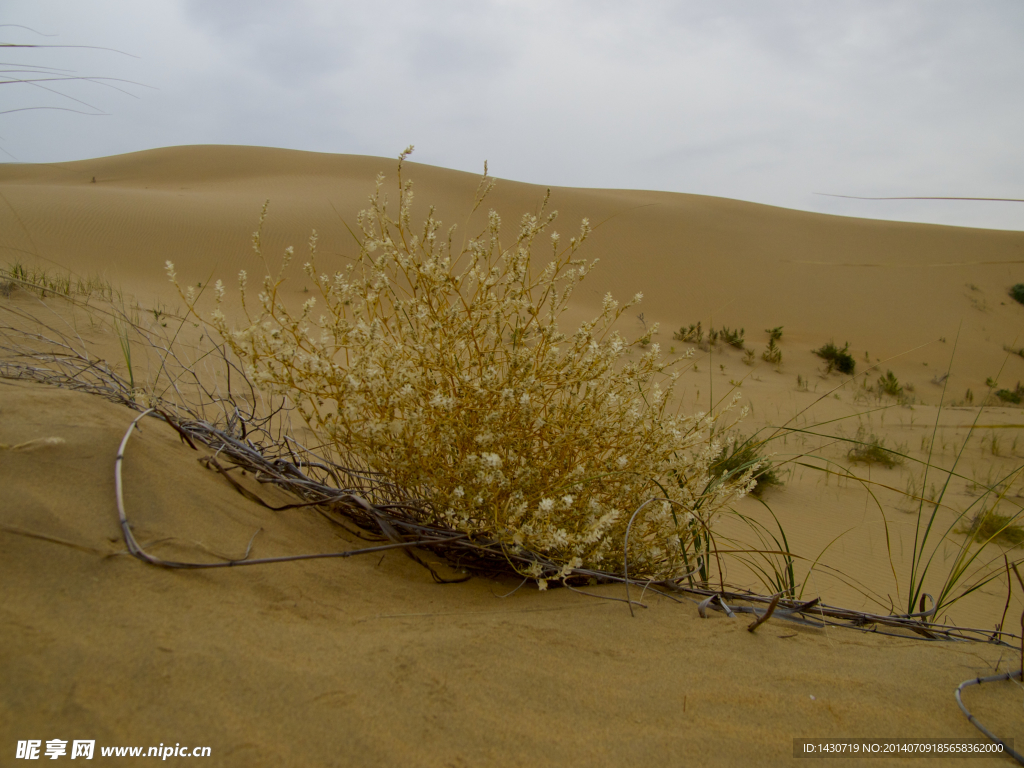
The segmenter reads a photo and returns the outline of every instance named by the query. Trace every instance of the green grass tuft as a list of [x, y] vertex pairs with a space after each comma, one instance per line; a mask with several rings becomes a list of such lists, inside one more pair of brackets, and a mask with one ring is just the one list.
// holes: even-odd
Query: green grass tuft
[[899, 383], [898, 379], [890, 369], [886, 374], [878, 379], [878, 391], [885, 394], [898, 397], [903, 393], [903, 388]]
[[724, 451], [710, 469], [710, 475], [715, 476], [720, 476], [725, 473], [730, 476], [739, 476], [748, 468], [759, 462], [762, 464], [753, 476], [756, 484], [751, 492], [754, 496], [760, 497], [768, 488], [782, 486], [783, 482], [772, 462], [761, 455], [763, 444], [756, 441], [752, 438], [744, 438], [740, 436], [733, 444], [730, 450]]
[[829, 372], [836, 370], [844, 374], [850, 375], [854, 373], [856, 364], [854, 359], [849, 353], [849, 345], [848, 341], [842, 349], [838, 348], [832, 340], [817, 350], [813, 350], [813, 353], [825, 360], [827, 364]]
[[744, 338], [745, 332], [743, 328], [731, 329], [724, 325], [720, 330], [709, 329], [706, 340], [701, 322], [682, 327], [672, 335], [675, 340], [697, 344], [701, 349], [706, 349], [712, 345], [727, 344], [739, 350], [744, 350]]
[[869, 440], [860, 443], [848, 452], [848, 458], [852, 463], [878, 464], [888, 468], [893, 468], [903, 463], [902, 458], [884, 446], [884, 441], [873, 435]]
[[782, 352], [780, 348], [776, 343], [776, 337], [772, 335], [765, 350], [762, 354], [762, 359], [776, 366], [780, 365], [782, 360]]
[[718, 333], [718, 338], [723, 342], [737, 349], [744, 350], [744, 337], [745, 331], [743, 328], [735, 329], [730, 329], [724, 325]]
[[972, 518], [970, 526], [959, 528], [960, 533], [972, 536], [976, 541], [985, 541], [994, 540], [1007, 545], [1018, 547], [1024, 544], [1024, 527], [1013, 522], [1016, 516], [1008, 516], [997, 513], [994, 509], [983, 510]]
[[1021, 404], [1024, 399], [1024, 388], [1019, 381], [1013, 390], [1001, 389], [997, 390], [995, 394], [1001, 401], [1014, 404]]

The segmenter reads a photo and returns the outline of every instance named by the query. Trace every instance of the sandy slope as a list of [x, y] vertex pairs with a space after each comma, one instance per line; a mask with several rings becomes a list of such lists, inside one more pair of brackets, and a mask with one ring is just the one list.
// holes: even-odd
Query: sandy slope
[[[210, 744], [217, 765], [537, 765], [778, 764], [790, 758], [794, 736], [975, 736], [955, 706], [952, 690], [961, 680], [986, 672], [1009, 654], [985, 645], [928, 643], [837, 630], [824, 634], [775, 621], [750, 635], [743, 620], [699, 619], [694, 606], [652, 601], [632, 619], [624, 606], [568, 593], [524, 590], [500, 600], [515, 584], [477, 580], [458, 586], [437, 587], [422, 569], [398, 555], [205, 572], [167, 572], [124, 555], [113, 505], [113, 457], [132, 412], [88, 395], [0, 381], [0, 443], [15, 444], [40, 437], [63, 437], [65, 444], [2, 454], [0, 625], [0, 736], [7, 751], [21, 738], [95, 738], [100, 745]], [[129, 445], [126, 460], [126, 503], [139, 539], [146, 544], [174, 537], [154, 552], [199, 557], [193, 542], [237, 558], [258, 528], [257, 556], [356, 547], [322, 519], [298, 512], [273, 513], [246, 501], [200, 464], [169, 428], [151, 421]], [[1005, 733], [1019, 728], [1018, 694], [980, 689], [968, 697], [981, 716]]]
[[[1011, 659], [992, 646], [951, 646], [837, 631], [823, 634], [774, 621], [752, 636], [741, 621], [697, 618], [694, 606], [653, 602], [633, 620], [623, 606], [566, 593], [523, 591], [499, 601], [514, 585], [479, 580], [442, 588], [402, 556], [199, 573], [165, 573], [124, 556], [113, 507], [112, 462], [131, 412], [93, 397], [0, 381], [0, 445], [55, 435], [68, 442], [27, 451], [0, 450], [0, 541], [4, 566], [0, 666], [0, 724], [6, 746], [25, 738], [95, 738], [104, 744], [202, 743], [212, 745], [218, 764], [407, 764], [411, 765], [608, 764], [782, 762], [794, 736], [975, 736], [952, 701], [955, 684]], [[584, 215], [598, 226], [586, 253], [602, 263], [583, 285], [572, 313], [582, 318], [608, 290], [623, 299], [642, 290], [644, 321], [661, 323], [663, 348], [687, 349], [671, 332], [689, 322], [746, 327], [749, 347], [759, 354], [767, 339], [761, 329], [783, 325], [784, 365], [748, 367], [736, 350], [699, 351], [685, 380], [683, 407], [706, 408], [739, 382], [755, 413], [744, 429], [787, 422], [804, 427], [842, 417], [825, 431], [878, 436], [920, 458], [938, 421], [934, 461], [950, 466], [976, 410], [937, 410], [941, 375], [949, 371], [947, 399], [962, 400], [968, 387], [982, 400], [988, 376], [1011, 388], [1024, 374], [1024, 360], [1003, 350], [1023, 346], [1024, 309], [1005, 296], [1008, 286], [1024, 280], [1024, 234], [828, 217], [714, 198], [633, 191], [553, 189], [559, 231], [571, 235]], [[338, 217], [352, 223], [379, 170], [394, 176], [393, 160], [238, 147], [182, 147], [53, 166], [0, 165], [0, 259], [101, 275], [133, 294], [144, 308], [176, 306], [161, 265], [172, 258], [182, 279], [196, 283], [258, 269], [248, 242], [264, 199], [272, 200], [266, 231], [269, 257], [319, 231], [325, 268], [341, 263], [352, 242]], [[161, 425], [152, 422], [128, 449], [128, 502], [139, 537], [165, 554], [196, 555], [196, 544], [236, 555], [259, 527], [258, 555], [352, 547], [324, 522], [303, 512], [270, 513], [240, 498]], [[906, 498], [872, 485], [884, 507], [876, 510], [864, 486], [793, 465], [785, 486], [765, 497], [785, 526], [792, 550], [812, 560], [834, 538], [826, 562], [862, 582], [861, 593], [816, 570], [807, 588], [834, 603], [872, 607], [864, 590], [898, 601], [914, 535]], [[1019, 407], [986, 410], [948, 497], [963, 507], [973, 499], [971, 481], [989, 481], [1020, 464], [1014, 427], [1024, 423]], [[917, 404], [907, 408], [823, 372], [811, 349], [829, 340], [848, 341], [861, 369], [876, 364], [911, 384]], [[462, 221], [478, 180], [472, 175], [409, 163], [420, 217], [433, 202], [445, 221]], [[1020, 737], [1021, 690], [1008, 686], [968, 694], [993, 727]], [[544, 196], [540, 187], [501, 181], [491, 200], [509, 229]], [[994, 625], [1007, 598], [1003, 582], [951, 613], [960, 624]], [[902, 490], [922, 479], [913, 465], [901, 468], [853, 467], [860, 476]], [[796, 434], [772, 444], [783, 461], [814, 447], [815, 439]], [[115, 361], [118, 346], [98, 331], [82, 331], [87, 341]], [[815, 450], [847, 468], [845, 445]], [[24, 307], [37, 300], [18, 292], [0, 302]], [[730, 576], [757, 589], [757, 581], [737, 567]], [[758, 503], [745, 499], [742, 511], [765, 515]], [[625, 330], [639, 333], [643, 323], [632, 317]], [[1015, 593], [1009, 615], [1024, 607]]]

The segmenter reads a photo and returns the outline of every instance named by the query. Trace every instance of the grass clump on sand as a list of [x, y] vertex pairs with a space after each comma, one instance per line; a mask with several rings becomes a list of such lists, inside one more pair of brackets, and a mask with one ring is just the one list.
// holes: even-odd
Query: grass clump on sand
[[681, 327], [680, 330], [673, 334], [673, 338], [678, 341], [691, 342], [700, 345], [704, 342], [704, 333], [702, 328], [702, 324], [699, 322], [686, 327]]
[[[548, 579], [563, 579], [574, 569], [621, 570], [627, 529], [634, 511], [653, 498], [669, 499], [647, 505], [630, 527], [628, 569], [639, 578], [671, 578], [690, 572], [690, 561], [720, 510], [748, 492], [755, 467], [720, 478], [710, 472], [722, 444], [710, 435], [719, 414], [680, 415], [669, 408], [677, 375], [650, 339], [657, 326], [630, 342], [611, 327], [642, 295], [621, 306], [608, 294], [599, 315], [566, 336], [557, 324], [575, 288], [594, 266], [576, 255], [591, 229], [585, 218], [578, 235], [565, 244], [556, 232], [546, 237], [544, 267], [534, 268], [532, 256], [556, 213], [525, 214], [504, 243], [502, 218], [492, 209], [480, 231], [458, 246], [455, 226], [444, 232], [431, 207], [421, 228], [412, 230], [412, 182], [402, 180], [402, 162], [411, 148], [398, 158], [398, 213], [393, 213], [380, 175], [368, 209], [358, 214], [357, 253], [343, 269], [324, 267], [314, 232], [304, 270], [313, 291], [298, 313], [285, 307], [281, 287], [291, 248], [275, 278], [264, 258], [265, 275], [254, 304], [245, 271], [238, 276], [245, 315], [234, 328], [219, 308], [226, 290], [218, 280], [212, 324], [259, 387], [289, 399], [308, 425], [347, 466], [383, 475], [424, 524], [446, 528], [517, 551], [540, 553], [561, 570], [544, 573], [537, 563], [520, 571], [545, 586]], [[485, 169], [472, 210], [478, 209], [493, 185]], [[197, 313], [194, 290], [182, 294], [192, 312]], [[649, 344], [638, 360], [627, 359], [629, 351]], [[253, 246], [261, 258], [262, 218]]]
[[745, 350], [745, 329], [741, 328], [731, 329], [724, 324], [720, 330], [708, 329], [706, 340], [701, 321], [699, 322], [683, 328], [673, 334], [673, 338], [678, 341], [694, 343], [700, 348], [705, 351], [713, 345], [726, 344], [740, 350]]
[[722, 342], [740, 350], [744, 349], [745, 340], [744, 342], [745, 329], [741, 328], [735, 329], [730, 329], [724, 325], [718, 333], [718, 337]]
[[782, 359], [782, 352], [776, 342], [781, 340], [783, 328], [782, 326], [764, 330], [769, 336], [769, 342], [765, 350], [762, 354], [762, 359], [778, 367], [781, 363]]
[[847, 454], [849, 460], [853, 463], [876, 464], [889, 468], [893, 468], [903, 463], [903, 458], [884, 446], [884, 441], [873, 435], [868, 440], [858, 442]]
[[836, 370], [844, 374], [851, 375], [854, 373], [856, 364], [854, 358], [849, 353], [849, 345], [848, 341], [842, 349], [838, 348], [833, 341], [831, 341], [816, 350], [812, 352], [826, 361], [827, 365], [827, 373]]
[[903, 394], [904, 389], [900, 384], [898, 379], [892, 371], [888, 369], [887, 373], [879, 378], [877, 383], [878, 391], [891, 396], [898, 397]]
[[738, 475], [752, 468], [754, 472], [752, 478], [754, 484], [749, 492], [760, 498], [768, 488], [782, 486], [783, 481], [772, 463], [761, 455], [762, 444], [751, 438], [733, 440], [722, 453], [711, 467], [712, 476], [731, 475]]
[[1017, 404], [1021, 404], [1024, 399], [1024, 388], [1019, 381], [1013, 390], [1003, 389], [999, 389], [994, 393], [999, 400], [1005, 403]]
[[1024, 284], [1019, 283], [1014, 285], [1009, 291], [1010, 296], [1019, 303], [1024, 304]]
[[49, 293], [67, 298], [78, 297], [90, 298], [95, 297], [105, 301], [113, 301], [116, 293], [109, 281], [99, 277], [86, 278], [76, 277], [64, 272], [50, 272], [46, 270], [27, 267], [18, 260], [0, 268], [0, 294], [8, 298], [18, 286], [38, 292], [44, 299]]
[[992, 508], [980, 512], [971, 519], [970, 525], [961, 527], [958, 532], [971, 536], [976, 541], [988, 541], [993, 540], [1010, 546], [1017, 547], [1024, 545], [1024, 527], [1014, 522], [1016, 516], [1001, 515]]

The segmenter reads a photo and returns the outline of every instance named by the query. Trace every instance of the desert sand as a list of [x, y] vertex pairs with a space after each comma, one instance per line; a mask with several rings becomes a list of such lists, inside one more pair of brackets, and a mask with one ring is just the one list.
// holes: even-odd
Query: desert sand
[[[749, 617], [699, 616], [695, 602], [648, 598], [633, 618], [624, 604], [557, 590], [515, 589], [519, 580], [476, 577], [463, 584], [437, 585], [426, 570], [399, 554], [209, 571], [164, 571], [128, 556], [118, 524], [112, 475], [117, 446], [136, 413], [92, 395], [0, 378], [0, 611], [0, 749], [13, 751], [18, 739], [95, 739], [98, 746], [209, 745], [216, 765], [775, 765], [791, 761], [794, 737], [976, 738], [981, 735], [958, 710], [952, 691], [965, 679], [1020, 667], [1020, 651], [994, 644], [928, 641], [844, 628], [815, 629], [775, 619], [748, 633]], [[570, 320], [593, 315], [606, 291], [623, 300], [641, 291], [645, 299], [623, 329], [632, 335], [657, 322], [662, 349], [695, 353], [680, 390], [683, 409], [707, 411], [738, 386], [753, 411], [739, 431], [799, 427], [769, 444], [784, 483], [762, 496], [785, 530], [805, 598], [872, 612], [903, 611], [918, 509], [911, 498], [945, 481], [910, 461], [896, 467], [851, 464], [843, 437], [878, 438], [907, 456], [950, 466], [969, 435], [939, 519], [944, 525], [1022, 463], [1022, 409], [986, 394], [1024, 380], [1024, 308], [1007, 295], [1024, 278], [1024, 233], [840, 218], [683, 193], [553, 188], [556, 230], [571, 236], [585, 215], [596, 226], [583, 254], [601, 261], [575, 296]], [[352, 242], [342, 220], [352, 224], [379, 172], [394, 178], [394, 160], [244, 147], [175, 147], [62, 165], [0, 165], [0, 262], [100, 278], [123, 291], [154, 323], [181, 304], [162, 267], [172, 259], [183, 283], [231, 282], [240, 268], [258, 273], [249, 239], [264, 201], [270, 200], [263, 247], [272, 258], [293, 244], [300, 258], [311, 229], [319, 232], [321, 261], [341, 263]], [[308, 510], [270, 511], [240, 496], [166, 425], [150, 419], [132, 440], [125, 459], [125, 500], [137, 539], [165, 557], [194, 558], [199, 551], [238, 558], [257, 529], [253, 555], [263, 557], [354, 548], [365, 545]], [[415, 184], [414, 222], [433, 204], [444, 223], [463, 223], [479, 177], [408, 162], [404, 172]], [[1018, 631], [1024, 600], [1003, 575], [950, 608], [944, 619], [961, 626]], [[1022, 687], [1008, 682], [969, 689], [964, 701], [995, 732], [1024, 744]], [[546, 188], [501, 179], [488, 201], [511, 228], [522, 212], [536, 210]], [[700, 321], [704, 327], [743, 327], [754, 360], [727, 346], [704, 350], [672, 337], [675, 330]], [[55, 300], [16, 287], [0, 298], [0, 324], [15, 310], [56, 320]], [[812, 350], [831, 340], [848, 345], [858, 365], [856, 379], [828, 372]], [[78, 329], [84, 344], [117, 365], [117, 342], [99, 330]], [[1021, 549], [994, 543], [978, 564], [992, 569], [1020, 558]], [[783, 326], [781, 366], [761, 361], [768, 328]], [[770, 594], [750, 570], [734, 563], [727, 575], [732, 586]], [[876, 380], [890, 370], [906, 390], [901, 401], [878, 392]], [[1020, 482], [1011, 475], [1000, 510], [1019, 507]], [[738, 511], [770, 521], [760, 502], [748, 497]], [[280, 490], [252, 487], [272, 504], [289, 502]], [[819, 471], [842, 467], [868, 483]], [[303, 300], [297, 268], [292, 299]], [[941, 583], [943, 551], [933, 569]]]

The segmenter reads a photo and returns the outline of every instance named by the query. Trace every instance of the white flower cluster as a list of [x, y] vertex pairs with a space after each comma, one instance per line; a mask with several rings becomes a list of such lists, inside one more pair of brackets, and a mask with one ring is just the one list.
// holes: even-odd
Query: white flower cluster
[[[750, 473], [726, 480], [708, 475], [720, 447], [709, 435], [714, 419], [708, 415], [685, 416], [669, 411], [676, 376], [655, 345], [631, 362], [626, 356], [645, 339], [628, 342], [611, 326], [643, 296], [621, 306], [607, 295], [600, 314], [566, 337], [557, 324], [576, 286], [595, 264], [578, 259], [577, 251], [591, 230], [587, 220], [567, 247], [551, 234], [549, 263], [538, 271], [530, 263], [535, 241], [555, 219], [556, 213], [523, 216], [514, 242], [501, 243], [501, 217], [491, 210], [485, 227], [460, 251], [453, 247], [455, 226], [443, 234], [432, 207], [418, 236], [410, 230], [411, 182], [402, 183], [399, 161], [399, 218], [391, 218], [380, 175], [369, 208], [358, 215], [362, 247], [351, 265], [330, 275], [319, 271], [315, 232], [304, 270], [318, 296], [305, 302], [297, 314], [286, 308], [279, 291], [282, 278], [264, 277], [256, 312], [244, 303], [247, 275], [239, 275], [247, 323], [232, 329], [219, 308], [224, 286], [218, 283], [212, 324], [241, 360], [254, 383], [290, 399], [313, 430], [325, 436], [347, 463], [384, 474], [422, 507], [425, 523], [451, 527], [480, 538], [540, 553], [563, 568], [559, 574], [526, 571], [539, 580], [562, 577], [575, 567], [621, 570], [625, 529], [633, 510], [655, 495], [675, 502], [648, 506], [632, 525], [629, 570], [639, 577], [666, 578], [686, 572], [696, 537], [709, 527], [717, 511], [748, 491]], [[475, 211], [494, 183], [485, 175], [478, 192]], [[252, 242], [260, 253], [259, 231]]]

